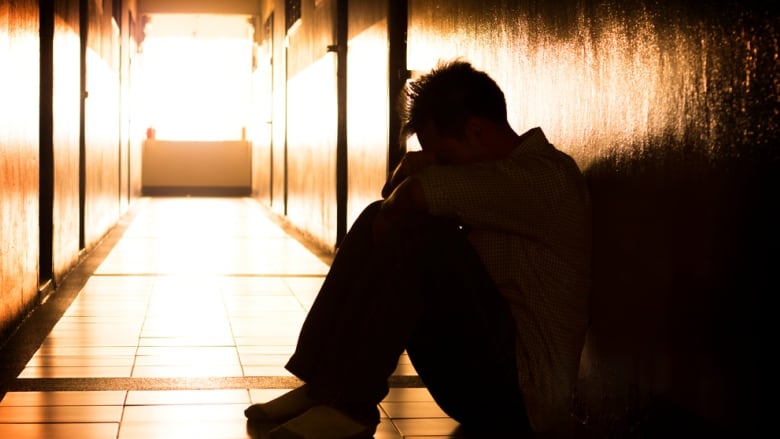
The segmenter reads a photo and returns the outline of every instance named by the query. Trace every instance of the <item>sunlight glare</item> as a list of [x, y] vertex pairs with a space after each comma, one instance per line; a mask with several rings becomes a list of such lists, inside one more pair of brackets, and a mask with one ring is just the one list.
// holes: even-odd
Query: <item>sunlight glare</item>
[[154, 128], [157, 139], [170, 140], [239, 140], [245, 137], [246, 118], [251, 100], [252, 50], [252, 28], [243, 16], [215, 16], [154, 16], [143, 46], [144, 82], [145, 94], [143, 99], [148, 126]]

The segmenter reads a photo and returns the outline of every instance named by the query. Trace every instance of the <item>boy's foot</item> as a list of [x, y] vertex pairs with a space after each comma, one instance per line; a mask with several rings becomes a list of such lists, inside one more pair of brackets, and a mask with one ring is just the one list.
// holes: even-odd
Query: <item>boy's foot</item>
[[365, 425], [348, 416], [337, 409], [327, 405], [317, 405], [301, 415], [290, 420], [269, 432], [269, 438], [274, 439], [368, 439], [372, 438], [377, 425]]
[[319, 403], [308, 396], [308, 386], [305, 384], [297, 388], [265, 403], [260, 403], [254, 404], [245, 409], [244, 413], [247, 419], [252, 421], [275, 422], [284, 422], [304, 413], [311, 408]]

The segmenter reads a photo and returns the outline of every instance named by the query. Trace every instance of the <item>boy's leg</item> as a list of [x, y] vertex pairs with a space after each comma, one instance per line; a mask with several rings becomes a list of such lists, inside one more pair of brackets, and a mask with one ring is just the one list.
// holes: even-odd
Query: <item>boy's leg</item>
[[530, 428], [519, 386], [515, 352], [515, 339], [516, 327], [507, 302], [496, 287], [463, 232], [450, 229], [443, 229], [442, 235], [436, 238], [437, 245], [421, 248], [418, 254], [429, 275], [424, 282], [424, 310], [418, 325], [408, 341], [407, 350], [413, 365], [439, 406], [449, 415], [467, 427], [528, 432]]
[[[388, 393], [387, 379], [396, 367], [398, 357], [406, 347], [421, 377], [444, 410], [460, 422], [500, 420], [502, 413], [511, 413], [514, 420], [524, 415], [514, 360], [514, 326], [508, 310], [461, 231], [449, 222], [427, 216], [416, 217], [409, 220], [398, 239], [378, 250], [371, 242], [372, 225], [379, 206], [376, 202], [364, 210], [346, 236], [301, 331], [296, 351], [287, 365], [288, 370], [309, 384], [312, 396], [341, 408], [362, 421], [378, 422], [377, 404]], [[485, 407], [495, 400], [499, 405], [488, 410], [491, 418], [486, 418]]]
[[401, 274], [396, 266], [399, 256], [399, 248], [375, 248], [372, 242], [372, 227], [380, 204], [376, 202], [368, 206], [353, 224], [337, 252], [330, 270], [302, 327], [295, 352], [285, 367], [310, 386], [310, 396], [340, 408], [361, 421], [378, 424], [379, 416], [376, 406], [388, 392], [387, 379], [394, 369], [421, 311], [422, 302], [413, 289], [405, 288], [399, 292], [397, 286], [406, 280], [393, 279]]
[[[271, 401], [251, 406], [244, 412], [249, 420], [279, 421], [283, 422], [299, 415], [319, 404], [344, 401], [347, 396], [341, 394], [343, 389], [352, 381], [371, 382], [372, 386], [365, 386], [357, 397], [352, 397], [352, 407], [344, 408], [354, 417], [367, 425], [376, 424], [380, 419], [375, 405], [387, 392], [386, 378], [373, 378], [383, 374], [382, 367], [357, 367], [351, 357], [367, 342], [356, 338], [364, 324], [359, 318], [365, 314], [364, 310], [377, 307], [372, 304], [375, 296], [369, 286], [379, 274], [381, 264], [374, 262], [378, 257], [371, 241], [372, 225], [379, 208], [379, 201], [368, 206], [357, 219], [349, 231], [340, 247], [300, 332], [295, 352], [285, 367], [307, 384]], [[374, 357], [374, 362], [396, 365], [391, 352], [383, 362]], [[384, 351], [388, 351], [390, 344], [386, 343]], [[360, 377], [371, 372], [371, 376]]]

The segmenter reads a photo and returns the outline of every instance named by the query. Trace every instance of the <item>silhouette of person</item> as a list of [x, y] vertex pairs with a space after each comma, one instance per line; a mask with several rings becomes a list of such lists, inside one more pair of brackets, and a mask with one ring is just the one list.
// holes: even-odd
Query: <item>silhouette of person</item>
[[512, 437], [563, 430], [585, 336], [590, 278], [590, 203], [585, 181], [573, 158], [552, 146], [538, 126], [518, 136], [508, 123], [505, 95], [493, 79], [462, 59], [442, 63], [406, 86], [400, 104], [403, 138], [416, 134], [422, 149], [406, 153], [382, 190], [382, 199], [367, 206], [348, 231], [301, 330], [296, 349], [285, 367], [305, 384], [269, 402], [251, 405], [244, 411], [248, 420], [280, 424], [268, 433], [273, 438], [371, 438], [380, 420], [377, 406], [389, 391], [388, 380], [405, 350], [419, 376], [441, 409], [467, 429], [513, 433]]

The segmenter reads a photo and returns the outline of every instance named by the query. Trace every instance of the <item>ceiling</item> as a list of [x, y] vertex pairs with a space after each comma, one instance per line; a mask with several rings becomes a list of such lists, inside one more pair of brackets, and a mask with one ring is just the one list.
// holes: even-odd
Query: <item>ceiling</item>
[[157, 14], [148, 14], [144, 32], [146, 37], [167, 37], [171, 36], [178, 37], [213, 38], [252, 38], [251, 15], [213, 14], [201, 14], [159, 13]]
[[221, 14], [244, 15], [260, 15], [261, 0], [138, 0], [138, 11], [139, 15], [154, 14]]

